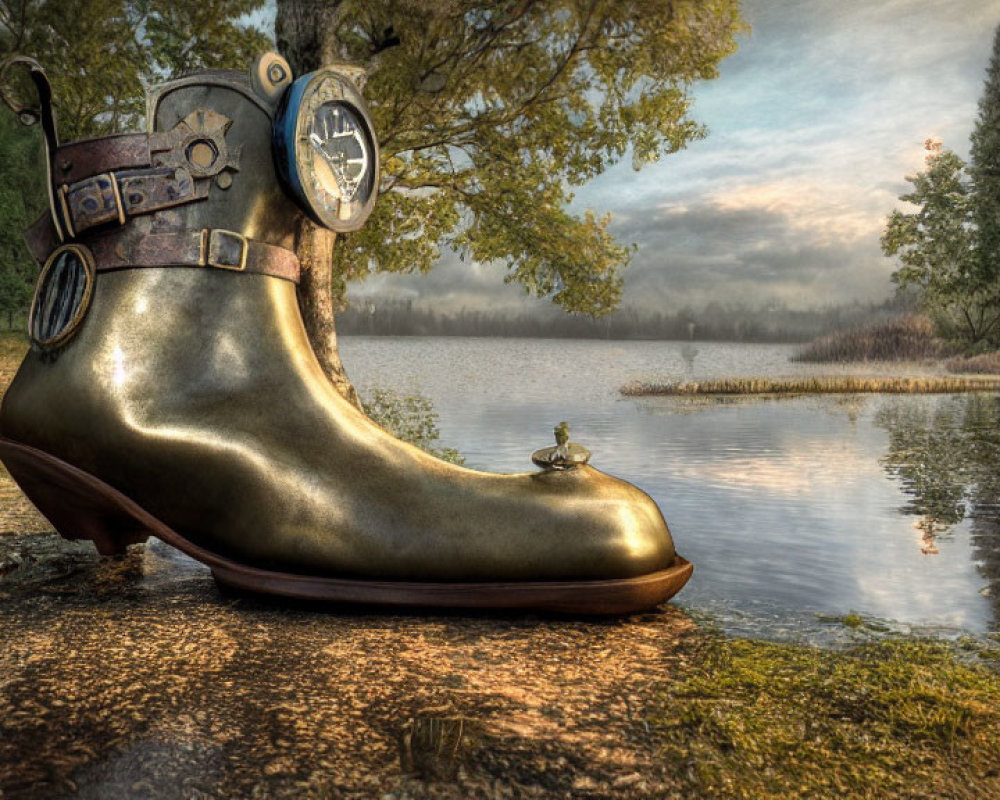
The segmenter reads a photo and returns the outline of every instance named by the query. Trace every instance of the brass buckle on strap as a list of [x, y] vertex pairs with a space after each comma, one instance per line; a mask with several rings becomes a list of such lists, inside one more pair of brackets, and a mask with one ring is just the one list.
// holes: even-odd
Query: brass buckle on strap
[[248, 243], [246, 237], [239, 233], [223, 229], [202, 229], [200, 265], [236, 271], [244, 271], [246, 267], [248, 247]]

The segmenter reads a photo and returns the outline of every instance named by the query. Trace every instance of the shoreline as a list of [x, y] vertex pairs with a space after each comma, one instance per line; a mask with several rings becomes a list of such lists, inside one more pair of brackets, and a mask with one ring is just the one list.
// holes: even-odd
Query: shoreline
[[634, 381], [620, 387], [620, 394], [629, 397], [654, 396], [787, 396], [885, 393], [890, 394], [950, 394], [974, 392], [1000, 392], [1000, 376], [970, 375], [874, 376], [839, 375], [766, 378], [756, 377], [739, 377], [694, 381], [656, 382]]

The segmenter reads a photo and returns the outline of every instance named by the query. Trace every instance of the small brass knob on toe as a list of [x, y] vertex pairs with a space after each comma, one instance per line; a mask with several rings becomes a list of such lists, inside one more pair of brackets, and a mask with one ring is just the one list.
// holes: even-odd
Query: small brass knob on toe
[[591, 456], [590, 451], [581, 445], [569, 441], [569, 428], [568, 423], [564, 421], [555, 427], [554, 432], [557, 445], [553, 447], [542, 448], [533, 452], [531, 458], [534, 464], [545, 469], [563, 470], [577, 467], [586, 464]]

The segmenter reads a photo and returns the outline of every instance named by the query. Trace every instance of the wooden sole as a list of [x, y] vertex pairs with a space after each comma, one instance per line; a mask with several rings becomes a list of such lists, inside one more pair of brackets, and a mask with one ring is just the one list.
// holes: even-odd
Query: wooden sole
[[101, 554], [109, 555], [121, 552], [130, 544], [144, 542], [151, 534], [210, 567], [217, 583], [237, 589], [296, 598], [339, 603], [402, 606], [541, 610], [585, 614], [621, 614], [646, 609], [667, 601], [686, 584], [694, 567], [678, 555], [670, 568], [638, 577], [606, 580], [509, 582], [417, 582], [336, 578], [285, 573], [243, 565], [209, 551], [185, 539], [120, 492], [95, 477], [44, 452], [0, 437], [0, 459], [24, 493], [65, 539], [91, 539]]

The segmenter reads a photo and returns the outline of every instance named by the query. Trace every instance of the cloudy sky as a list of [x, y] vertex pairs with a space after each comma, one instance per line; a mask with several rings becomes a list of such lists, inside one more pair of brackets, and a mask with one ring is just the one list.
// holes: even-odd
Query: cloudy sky
[[[637, 173], [623, 162], [577, 192], [576, 207], [613, 212], [613, 230], [620, 240], [639, 247], [626, 274], [625, 302], [674, 309], [690, 304], [697, 308], [711, 300], [748, 302], [756, 306], [776, 299], [793, 307], [883, 299], [891, 293], [892, 261], [880, 255], [879, 238], [884, 219], [907, 187], [904, 177], [923, 167], [923, 141], [934, 136], [965, 157], [994, 33], [1000, 21], [1000, 0], [744, 0], [744, 13], [753, 31], [741, 39], [739, 52], [722, 63], [720, 78], [695, 87], [694, 117], [709, 127], [708, 138]], [[517, 289], [502, 285], [503, 268], [496, 265], [469, 265], [447, 255], [429, 276], [377, 276], [351, 289], [354, 298], [389, 292], [435, 306], [539, 305]]]

